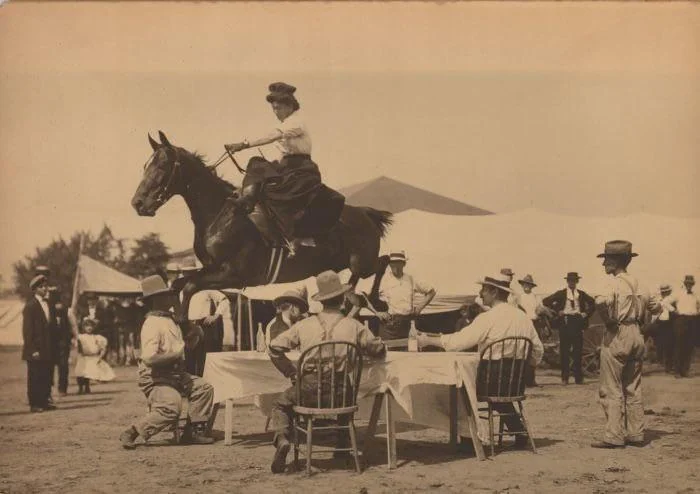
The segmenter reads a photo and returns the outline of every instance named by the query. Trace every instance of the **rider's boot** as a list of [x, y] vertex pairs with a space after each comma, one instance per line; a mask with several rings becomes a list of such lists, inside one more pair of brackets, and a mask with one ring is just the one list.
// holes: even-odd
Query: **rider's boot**
[[280, 237], [278, 230], [273, 227], [268, 216], [260, 204], [256, 204], [252, 211], [247, 216], [249, 217], [263, 237], [264, 240], [272, 247], [280, 245], [282, 240]]

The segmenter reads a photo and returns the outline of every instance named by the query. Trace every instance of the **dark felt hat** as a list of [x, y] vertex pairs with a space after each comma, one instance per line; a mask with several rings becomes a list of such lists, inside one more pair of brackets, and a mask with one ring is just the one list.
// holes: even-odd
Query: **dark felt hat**
[[628, 241], [624, 240], [613, 240], [605, 243], [604, 252], [598, 255], [599, 258], [614, 256], [629, 257], [635, 257], [639, 254], [632, 252], [632, 243]]

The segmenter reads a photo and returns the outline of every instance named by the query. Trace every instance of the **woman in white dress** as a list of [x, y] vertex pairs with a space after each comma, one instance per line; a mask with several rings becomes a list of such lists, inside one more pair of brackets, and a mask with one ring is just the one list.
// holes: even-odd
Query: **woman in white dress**
[[90, 380], [103, 381], [110, 381], [114, 379], [115, 375], [111, 367], [103, 359], [107, 349], [107, 339], [100, 335], [92, 334], [97, 325], [97, 320], [87, 317], [81, 322], [82, 329], [82, 333], [78, 335], [78, 354], [75, 371], [79, 389], [78, 394], [90, 393]]

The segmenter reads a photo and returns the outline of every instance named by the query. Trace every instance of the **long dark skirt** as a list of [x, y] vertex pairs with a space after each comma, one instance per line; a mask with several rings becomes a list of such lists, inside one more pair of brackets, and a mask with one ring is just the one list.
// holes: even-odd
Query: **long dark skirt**
[[287, 236], [315, 236], [324, 232], [335, 224], [339, 219], [345, 200], [342, 195], [322, 184], [319, 168], [308, 155], [287, 155], [279, 162], [269, 162], [256, 156], [250, 160], [243, 186], [263, 183], [262, 201], [273, 217], [272, 219]]

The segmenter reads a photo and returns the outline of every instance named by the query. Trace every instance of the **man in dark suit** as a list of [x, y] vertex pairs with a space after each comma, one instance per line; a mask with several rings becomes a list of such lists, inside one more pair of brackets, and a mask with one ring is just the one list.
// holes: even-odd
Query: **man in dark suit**
[[583, 332], [588, 326], [589, 319], [595, 310], [595, 302], [593, 298], [581, 290], [577, 289], [578, 281], [582, 278], [575, 272], [569, 272], [566, 277], [567, 288], [556, 292], [543, 300], [543, 305], [554, 311], [556, 315], [553, 321], [553, 326], [559, 330], [561, 372], [562, 384], [568, 385], [570, 371], [569, 358], [571, 353], [573, 360], [573, 371], [576, 384], [583, 384], [582, 361]]
[[58, 385], [59, 395], [63, 397], [67, 396], [69, 368], [69, 359], [71, 348], [72, 333], [68, 319], [67, 309], [61, 301], [57, 287], [51, 286], [49, 289], [50, 329], [52, 337], [52, 351], [53, 361], [51, 365], [50, 378], [51, 387], [53, 387], [54, 381], [54, 372], [58, 367]]
[[49, 403], [50, 393], [50, 373], [53, 362], [52, 347], [52, 341], [50, 329], [50, 312], [48, 300], [48, 281], [44, 275], [37, 275], [31, 281], [29, 285], [34, 295], [27, 301], [23, 311], [23, 337], [24, 343], [21, 358], [27, 362], [28, 372], [28, 398], [31, 412], [36, 413], [57, 408]]

